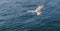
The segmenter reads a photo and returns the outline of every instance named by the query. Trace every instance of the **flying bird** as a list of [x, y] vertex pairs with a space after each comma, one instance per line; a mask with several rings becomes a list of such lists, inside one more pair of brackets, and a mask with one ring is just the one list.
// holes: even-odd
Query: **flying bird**
[[43, 15], [42, 14], [42, 12], [41, 11], [46, 4], [46, 3], [47, 2], [43, 3], [40, 5], [34, 10], [26, 10], [22, 12], [26, 12], [36, 14], [39, 16]]

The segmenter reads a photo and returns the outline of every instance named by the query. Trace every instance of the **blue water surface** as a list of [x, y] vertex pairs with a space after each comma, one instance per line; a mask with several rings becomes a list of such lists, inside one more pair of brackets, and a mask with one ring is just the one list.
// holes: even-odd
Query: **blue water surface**
[[21, 12], [24, 10], [34, 10], [42, 3], [47, 1], [43, 0], [0, 0], [0, 31], [60, 31], [60, 0], [48, 0], [45, 7], [41, 10], [42, 14], [42, 16], [40, 16], [34, 15], [36, 14]]

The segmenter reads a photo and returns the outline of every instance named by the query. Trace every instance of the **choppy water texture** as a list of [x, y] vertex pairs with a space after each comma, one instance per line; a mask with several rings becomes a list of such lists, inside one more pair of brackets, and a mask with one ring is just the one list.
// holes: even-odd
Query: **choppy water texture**
[[30, 9], [34, 10], [42, 3], [46, 1], [45, 0], [41, 0], [41, 3], [40, 1], [40, 0], [0, 0], [0, 31], [60, 31], [60, 0], [48, 0], [47, 4], [46, 5], [42, 10], [43, 15], [42, 16], [38, 16], [31, 13], [27, 13], [21, 12], [24, 10], [30, 10], [28, 9], [32, 10]]

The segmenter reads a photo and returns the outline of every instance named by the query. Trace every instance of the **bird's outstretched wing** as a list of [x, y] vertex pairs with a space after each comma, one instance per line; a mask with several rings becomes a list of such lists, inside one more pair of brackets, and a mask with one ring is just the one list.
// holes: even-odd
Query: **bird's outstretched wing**
[[45, 5], [45, 3], [42, 3], [40, 6], [39, 5], [35, 11], [36, 12], [40, 12], [41, 10]]

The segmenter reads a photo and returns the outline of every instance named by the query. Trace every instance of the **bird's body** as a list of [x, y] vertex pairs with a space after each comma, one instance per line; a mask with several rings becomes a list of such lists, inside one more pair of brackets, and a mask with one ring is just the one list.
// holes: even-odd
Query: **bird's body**
[[46, 5], [44, 4], [40, 4], [42, 5], [38, 6], [36, 10], [29, 10], [25, 12], [28, 12], [39, 15], [40, 16], [42, 14], [41, 9]]

